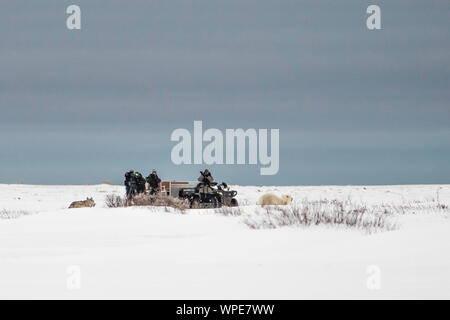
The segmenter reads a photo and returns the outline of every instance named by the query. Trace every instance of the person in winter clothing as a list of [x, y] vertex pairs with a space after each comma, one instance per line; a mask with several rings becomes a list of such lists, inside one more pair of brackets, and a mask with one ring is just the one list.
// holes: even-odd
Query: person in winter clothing
[[160, 189], [160, 187], [161, 179], [158, 177], [157, 172], [155, 169], [153, 169], [151, 174], [146, 178], [147, 183], [149, 184], [150, 190], [150, 194], [152, 195], [157, 193]]
[[203, 193], [205, 193], [212, 192], [213, 188], [212, 190], [211, 186], [214, 185], [214, 179], [208, 169], [206, 169], [202, 172], [200, 172], [201, 174], [199, 178], [198, 179], [199, 183], [197, 186], [198, 190]]
[[137, 194], [144, 193], [145, 191], [145, 182], [146, 182], [141, 173], [137, 172], [136, 171], [134, 178], [136, 186], [136, 190]]
[[132, 180], [134, 175], [134, 171], [132, 170], [131, 170], [125, 173], [125, 179], [124, 184], [126, 188], [126, 196], [128, 197], [130, 194], [131, 180]]
[[138, 172], [134, 172], [130, 180], [130, 185], [129, 189], [128, 198], [131, 198], [139, 193], [139, 181], [138, 176], [139, 178], [139, 174]]

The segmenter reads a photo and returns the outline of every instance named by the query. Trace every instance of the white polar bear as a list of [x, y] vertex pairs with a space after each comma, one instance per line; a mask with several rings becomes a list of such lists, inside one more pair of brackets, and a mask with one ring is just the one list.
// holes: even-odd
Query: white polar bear
[[263, 205], [261, 206], [268, 205], [286, 205], [290, 204], [293, 199], [290, 195], [283, 195], [281, 198], [273, 194], [269, 193], [262, 196], [260, 198], [257, 203], [259, 205]]

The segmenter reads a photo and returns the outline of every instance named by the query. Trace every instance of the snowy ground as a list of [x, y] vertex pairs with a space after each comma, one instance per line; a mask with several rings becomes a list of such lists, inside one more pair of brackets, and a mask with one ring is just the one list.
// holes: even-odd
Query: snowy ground
[[[57, 298], [61, 299], [96, 298], [205, 299], [267, 299], [346, 298], [376, 299], [383, 298], [450, 298], [450, 211], [444, 207], [450, 205], [450, 186], [412, 186], [342, 187], [335, 186], [311, 187], [236, 187], [244, 211], [248, 214], [258, 209], [255, 204], [260, 195], [267, 192], [292, 194], [295, 201], [335, 199], [371, 206], [389, 205], [411, 208], [394, 216], [398, 224], [398, 230], [368, 234], [360, 230], [322, 226], [255, 230], [248, 228], [239, 217], [221, 215], [209, 210], [190, 210], [184, 214], [167, 212], [162, 208], [105, 208], [104, 197], [110, 193], [123, 194], [123, 187], [103, 185], [91, 186], [54, 186], [0, 185], [0, 211], [18, 212], [20, 217], [13, 219], [0, 219], [0, 298]], [[66, 209], [72, 201], [85, 199], [92, 196], [98, 205], [93, 209]], [[440, 203], [445, 209], [436, 209]]]

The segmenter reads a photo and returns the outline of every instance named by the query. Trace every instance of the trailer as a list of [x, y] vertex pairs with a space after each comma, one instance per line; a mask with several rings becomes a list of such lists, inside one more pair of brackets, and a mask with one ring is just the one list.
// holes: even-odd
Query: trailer
[[197, 184], [193, 182], [183, 181], [163, 181], [162, 180], [160, 190], [161, 188], [161, 194], [175, 197], [179, 197], [179, 192], [181, 189], [190, 188], [195, 188]]

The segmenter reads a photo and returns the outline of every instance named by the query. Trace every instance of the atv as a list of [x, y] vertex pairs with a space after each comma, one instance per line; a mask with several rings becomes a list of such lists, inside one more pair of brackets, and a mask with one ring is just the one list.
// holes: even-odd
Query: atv
[[200, 182], [195, 188], [183, 188], [179, 190], [178, 196], [183, 199], [188, 199], [190, 203], [190, 208], [220, 208], [223, 206], [227, 206], [234, 207], [238, 206], [238, 202], [235, 196], [237, 195], [237, 191], [233, 190], [229, 190], [228, 185], [224, 182], [219, 185], [215, 182], [206, 185]]
[[230, 190], [230, 188], [225, 182], [221, 182], [223, 183], [217, 186], [219, 191], [222, 195], [222, 204], [226, 206], [233, 207], [237, 207], [238, 205], [238, 200], [235, 198], [238, 192], [234, 190]]

